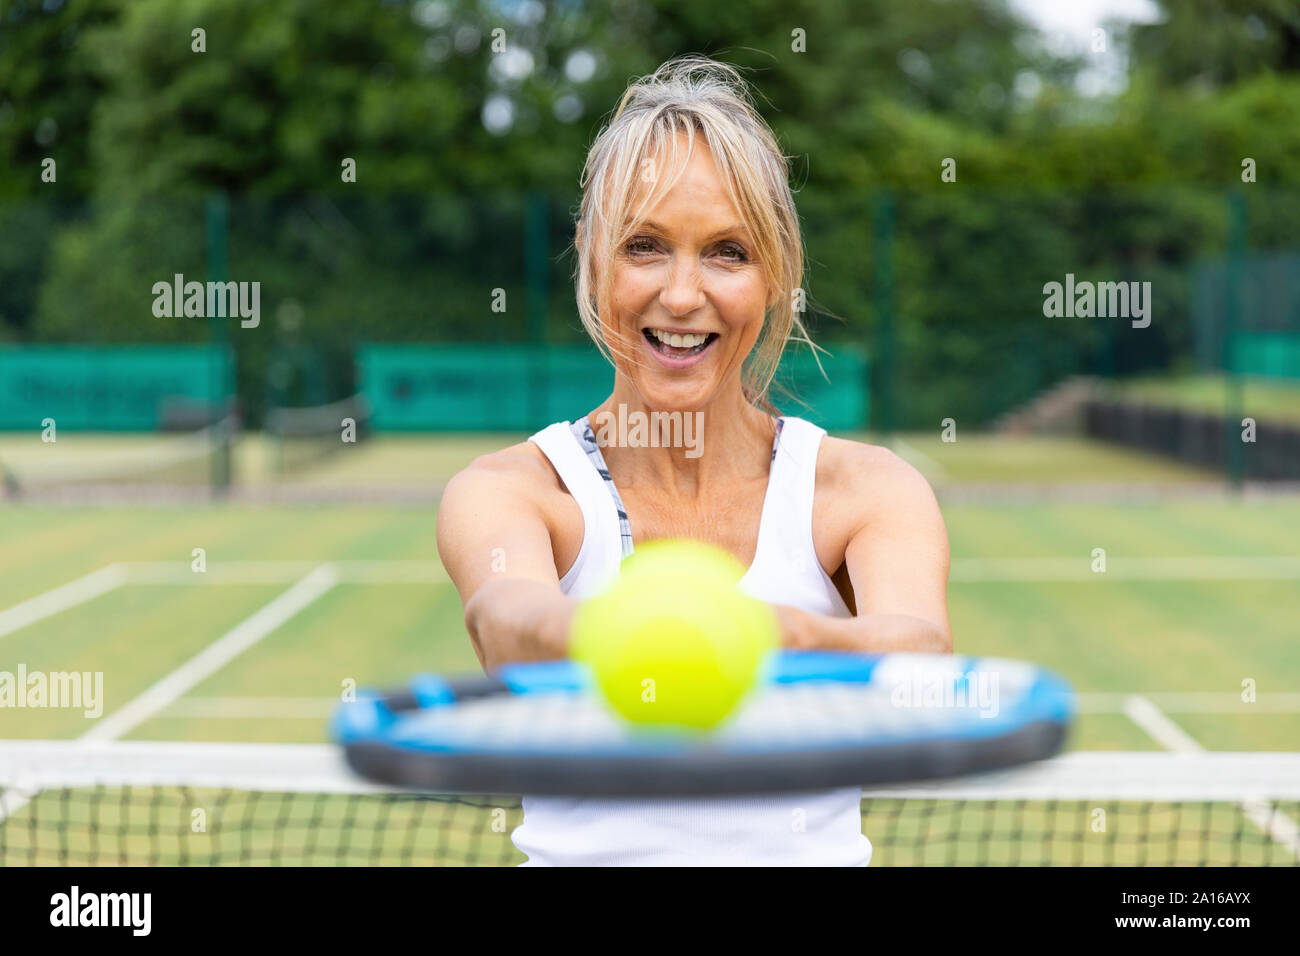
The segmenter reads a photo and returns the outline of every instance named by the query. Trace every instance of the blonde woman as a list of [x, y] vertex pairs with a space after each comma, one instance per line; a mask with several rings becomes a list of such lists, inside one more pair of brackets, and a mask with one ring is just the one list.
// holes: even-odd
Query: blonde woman
[[[586, 330], [615, 366], [613, 393], [583, 418], [554, 424], [525, 442], [477, 459], [448, 485], [438, 515], [438, 549], [464, 603], [467, 628], [483, 667], [565, 656], [573, 609], [617, 575], [620, 562], [640, 541], [689, 537], [721, 546], [748, 567], [739, 589], [777, 608], [784, 646], [799, 648], [946, 653], [952, 649], [945, 594], [949, 555], [946, 531], [931, 489], [921, 475], [886, 449], [828, 437], [809, 421], [776, 415], [766, 394], [786, 342], [806, 337], [794, 303], [803, 275], [802, 241], [785, 159], [736, 70], [706, 58], [675, 59], [631, 86], [588, 154], [576, 237], [578, 306]], [[860, 791], [852, 789], [717, 799], [610, 800], [524, 797], [524, 821], [513, 837], [532, 865], [867, 865], [872, 849], [861, 828]], [[691, 447], [618, 440], [623, 430], [595, 426], [621, 420], [660, 421], [667, 412], [700, 425]]]

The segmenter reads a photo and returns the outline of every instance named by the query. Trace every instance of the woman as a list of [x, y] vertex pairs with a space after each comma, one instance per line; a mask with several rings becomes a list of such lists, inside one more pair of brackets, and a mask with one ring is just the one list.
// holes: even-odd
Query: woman
[[[608, 583], [637, 542], [685, 536], [720, 545], [750, 568], [738, 587], [777, 608], [785, 647], [870, 651], [951, 652], [945, 592], [949, 557], [946, 533], [934, 496], [921, 475], [886, 449], [833, 438], [803, 419], [776, 416], [766, 392], [787, 340], [807, 338], [795, 306], [803, 271], [802, 244], [784, 157], [734, 68], [691, 56], [670, 62], [631, 87], [589, 153], [576, 232], [578, 305], [585, 328], [616, 368], [613, 393], [584, 419], [552, 425], [526, 442], [477, 459], [448, 485], [438, 515], [438, 549], [464, 603], [467, 628], [483, 667], [564, 656], [575, 605]], [[867, 864], [872, 848], [861, 832], [860, 791], [848, 790], [700, 800], [524, 799], [524, 821], [513, 838], [532, 864]], [[592, 423], [659, 419], [676, 412], [700, 426], [690, 447], [663, 447], [660, 441], [625, 441]]]

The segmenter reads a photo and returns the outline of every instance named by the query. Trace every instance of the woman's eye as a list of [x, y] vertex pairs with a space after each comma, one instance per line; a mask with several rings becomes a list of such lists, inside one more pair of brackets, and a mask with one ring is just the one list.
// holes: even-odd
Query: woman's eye
[[720, 248], [720, 252], [727, 258], [733, 258], [738, 261], [744, 261], [749, 258], [743, 248], [733, 243], [729, 243]]
[[654, 245], [652, 241], [648, 239], [632, 239], [626, 246], [627, 251], [637, 254], [642, 254], [654, 251]]

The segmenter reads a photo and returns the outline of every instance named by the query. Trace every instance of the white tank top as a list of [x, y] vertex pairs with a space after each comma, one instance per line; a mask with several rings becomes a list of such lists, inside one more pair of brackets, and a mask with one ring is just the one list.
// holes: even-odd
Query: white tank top
[[[781, 793], [722, 798], [648, 798], [632, 799], [523, 797], [524, 822], [513, 833], [514, 844], [529, 857], [526, 865], [868, 865], [872, 848], [861, 830], [860, 787], [828, 791]], [[816, 556], [811, 529], [817, 455], [824, 430], [800, 418], [780, 418], [753, 562], [737, 586], [743, 592], [765, 601], [824, 615], [847, 617], [851, 614]], [[582, 599], [601, 591], [618, 573], [621, 560], [633, 547], [625, 511], [586, 418], [573, 423], [558, 422], [532, 436], [580, 507], [585, 532], [578, 557], [559, 583], [565, 594]]]

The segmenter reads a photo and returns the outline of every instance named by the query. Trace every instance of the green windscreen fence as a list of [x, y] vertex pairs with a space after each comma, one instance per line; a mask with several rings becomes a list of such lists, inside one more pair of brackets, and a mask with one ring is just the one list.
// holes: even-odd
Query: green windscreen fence
[[198, 428], [213, 421], [215, 409], [225, 407], [231, 379], [230, 352], [205, 346], [44, 346], [0, 347], [0, 430], [39, 429], [45, 419], [53, 419], [59, 429], [122, 431]]
[[863, 351], [855, 346], [832, 344], [824, 347], [828, 352], [819, 354], [820, 364], [806, 348], [790, 349], [784, 357], [771, 390], [772, 401], [782, 414], [806, 419], [828, 430], [845, 431], [866, 429], [870, 421], [870, 390], [868, 361]]
[[1243, 332], [1233, 336], [1233, 368], [1243, 374], [1262, 376], [1300, 379], [1300, 332], [1289, 333], [1281, 332]]
[[[357, 359], [361, 388], [372, 413], [372, 427], [378, 431], [461, 430], [529, 431], [556, 421], [579, 418], [607, 398], [613, 386], [613, 369], [593, 347], [569, 347], [373, 344], [361, 347]], [[808, 418], [828, 429], [848, 430], [866, 427], [868, 412], [868, 368], [866, 358], [856, 349], [838, 347], [821, 361], [825, 379], [810, 353], [788, 354], [780, 370], [772, 398], [783, 413]]]
[[1198, 362], [1203, 369], [1219, 369], [1230, 363], [1230, 370], [1246, 375], [1289, 378], [1300, 378], [1300, 254], [1287, 252], [1245, 254], [1238, 262], [1220, 261], [1198, 263], [1192, 270], [1194, 342]]

